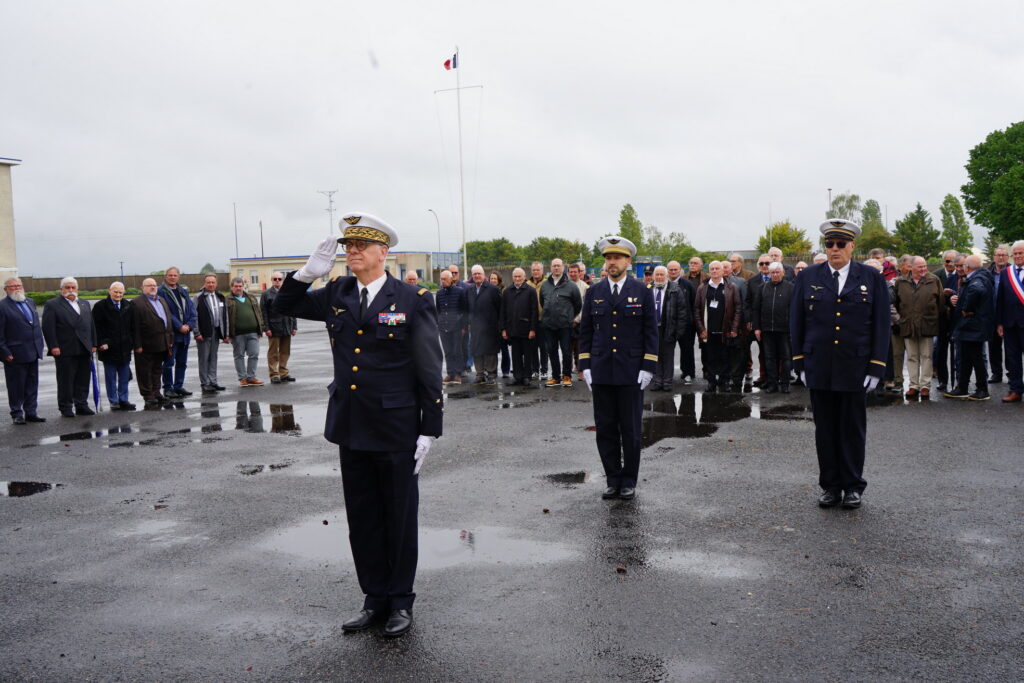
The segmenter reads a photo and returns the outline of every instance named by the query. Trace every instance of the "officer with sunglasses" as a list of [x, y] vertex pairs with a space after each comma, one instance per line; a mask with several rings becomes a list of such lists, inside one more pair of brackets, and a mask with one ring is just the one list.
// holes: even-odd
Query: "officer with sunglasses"
[[866, 483], [863, 474], [866, 433], [866, 393], [874, 390], [885, 371], [890, 337], [888, 288], [880, 272], [853, 260], [854, 242], [861, 232], [861, 227], [851, 221], [835, 219], [820, 224], [828, 260], [806, 268], [796, 279], [791, 301], [790, 326], [794, 368], [810, 391], [820, 475], [819, 484], [823, 492], [818, 501], [821, 507], [843, 506], [850, 509], [860, 507]]

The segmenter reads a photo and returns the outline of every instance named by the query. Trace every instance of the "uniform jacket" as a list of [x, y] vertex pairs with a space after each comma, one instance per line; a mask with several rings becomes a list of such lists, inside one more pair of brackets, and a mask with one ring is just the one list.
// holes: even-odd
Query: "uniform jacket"
[[579, 289], [564, 273], [557, 286], [551, 276], [544, 280], [540, 288], [541, 306], [543, 313], [542, 323], [545, 328], [554, 330], [570, 328], [576, 315], [581, 311], [582, 305]]
[[953, 329], [952, 338], [959, 341], [989, 341], [995, 328], [995, 314], [993, 296], [993, 278], [991, 273], [981, 268], [971, 273], [966, 279], [963, 287], [959, 293], [954, 313], [955, 324]]
[[882, 273], [871, 267], [852, 260], [843, 292], [836, 292], [834, 280], [827, 262], [809, 266], [795, 279], [790, 311], [790, 329], [794, 368], [797, 373], [805, 371], [808, 389], [854, 392], [863, 392], [865, 376], [870, 375], [881, 378], [885, 371], [891, 334], [888, 289]]
[[272, 287], [262, 293], [259, 304], [260, 311], [262, 316], [264, 332], [270, 331], [274, 337], [281, 337], [290, 336], [293, 330], [297, 330], [297, 322], [296, 318], [276, 313], [272, 310], [272, 303], [275, 297], [279, 294], [279, 290]]
[[76, 313], [69, 301], [63, 296], [59, 296], [45, 303], [42, 318], [42, 331], [48, 350], [59, 348], [62, 355], [67, 356], [90, 355], [96, 344], [96, 336], [89, 302], [78, 297], [77, 302], [80, 308], [80, 313]]
[[784, 279], [777, 283], [772, 282], [760, 283], [752, 289], [753, 295], [751, 307], [752, 313], [752, 329], [767, 332], [789, 332], [789, 317], [791, 301], [794, 286], [792, 282]]
[[[743, 305], [737, 288], [727, 279], [723, 278], [725, 289], [725, 307], [723, 319], [722, 333], [739, 332], [742, 321]], [[707, 313], [706, 302], [708, 283], [704, 282], [698, 289], [694, 307], [694, 317], [696, 330], [698, 334], [706, 330]]]
[[636, 385], [640, 370], [655, 373], [658, 357], [658, 334], [652, 293], [641, 281], [627, 275], [622, 284], [617, 300], [612, 301], [610, 278], [603, 279], [588, 290], [585, 298], [579, 336], [579, 365], [581, 370], [590, 369], [593, 383], [609, 385]]
[[892, 281], [892, 303], [898, 315], [897, 334], [901, 337], [926, 337], [939, 335], [940, 316], [944, 307], [943, 287], [938, 278], [932, 273], [926, 273], [916, 287], [911, 275], [901, 276]]
[[[97, 356], [103, 363], [111, 363], [118, 366], [127, 364], [131, 361], [134, 347], [133, 318], [132, 305], [129, 299], [122, 298], [119, 310], [114, 304], [113, 300], [109, 297], [96, 303], [93, 309], [93, 320], [96, 328], [97, 346]], [[100, 349], [103, 345], [109, 346], [106, 350]]]
[[195, 336], [203, 336], [205, 340], [211, 338], [214, 333], [213, 315], [207, 301], [207, 297], [215, 297], [221, 303], [219, 325], [221, 338], [227, 338], [229, 329], [226, 300], [223, 294], [216, 292], [210, 293], [203, 290], [195, 297], [195, 306], [197, 313], [197, 324], [194, 330]]
[[[691, 323], [692, 313], [692, 302], [687, 291], [683, 289], [675, 282], [667, 282], [665, 288], [662, 292], [662, 305], [660, 322], [658, 326], [658, 336], [660, 341], [671, 344], [678, 340]], [[652, 284], [648, 286], [654, 300], [657, 295], [657, 288]]]
[[144, 353], [166, 353], [173, 344], [174, 337], [171, 325], [171, 313], [165, 300], [158, 296], [157, 301], [163, 307], [168, 323], [164, 324], [151, 305], [144, 293], [132, 300], [134, 349], [141, 348]]
[[239, 306], [250, 306], [254, 312], [259, 330], [256, 335], [262, 336], [262, 330], [266, 329], [260, 308], [255, 302], [254, 298], [247, 294], [244, 303], [239, 301], [232, 295], [226, 296], [226, 311], [228, 322], [228, 336], [232, 337], [236, 336], [236, 323], [237, 311]]
[[0, 360], [13, 355], [12, 363], [29, 363], [37, 361], [44, 357], [44, 344], [40, 319], [33, 299], [26, 300], [32, 316], [32, 323], [27, 319], [19, 306], [8, 296], [0, 301]]
[[498, 288], [486, 281], [480, 286], [479, 294], [475, 283], [467, 286], [467, 295], [469, 307], [471, 339], [471, 356], [477, 356], [489, 355], [498, 353], [500, 347], [499, 338], [499, 320], [501, 303], [500, 294]]
[[[178, 299], [172, 291], [165, 283], [158, 288], [158, 295], [165, 300], [171, 313], [171, 320], [175, 343], [188, 341], [189, 335], [197, 326], [197, 315], [195, 306], [189, 295], [188, 289], [183, 284], [176, 287], [182, 296], [180, 309]], [[189, 325], [190, 333], [180, 333], [180, 328], [184, 325]]]
[[[1000, 282], [998, 289], [998, 297], [996, 303], [996, 322], [1006, 328], [1024, 328], [1024, 301], [1019, 298], [1017, 293], [1018, 289], [1010, 282], [1010, 278], [1015, 276], [1015, 267], [1012, 263], [1005, 268], [999, 276]], [[1024, 285], [1019, 289], [1024, 290]]]
[[442, 407], [441, 398], [442, 354], [438, 336], [436, 309], [429, 291], [399, 281], [390, 275], [360, 319], [358, 281], [354, 276], [336, 277], [319, 290], [308, 290], [308, 284], [294, 279], [294, 272], [288, 274], [274, 303], [275, 311], [299, 318], [326, 322], [334, 364], [334, 381], [330, 384], [325, 436], [331, 442], [353, 450], [394, 452], [415, 450], [418, 435], [439, 437], [442, 433]]
[[528, 287], [525, 283], [518, 289], [514, 284], [507, 286], [502, 296], [499, 326], [501, 330], [505, 331], [509, 338], [528, 338], [530, 332], [536, 332], [538, 322], [537, 318], [536, 291], [533, 287]]
[[439, 330], [443, 332], [452, 332], [462, 330], [467, 326], [468, 318], [468, 289], [457, 283], [454, 283], [448, 287], [439, 287], [436, 296], [436, 304]]

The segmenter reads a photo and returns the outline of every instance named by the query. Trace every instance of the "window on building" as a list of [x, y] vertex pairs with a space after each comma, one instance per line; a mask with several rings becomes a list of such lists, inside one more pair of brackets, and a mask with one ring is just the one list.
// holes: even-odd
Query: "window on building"
[[249, 282], [253, 285], [258, 285], [259, 281], [258, 270], [250, 270], [250, 278]]

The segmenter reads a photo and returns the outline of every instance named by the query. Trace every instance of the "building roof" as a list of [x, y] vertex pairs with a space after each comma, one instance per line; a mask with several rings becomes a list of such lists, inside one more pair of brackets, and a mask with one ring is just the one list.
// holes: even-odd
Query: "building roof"
[[22, 161], [21, 159], [8, 158], [4, 157], [0, 157], [0, 165], [7, 165], [9, 166], [20, 165]]

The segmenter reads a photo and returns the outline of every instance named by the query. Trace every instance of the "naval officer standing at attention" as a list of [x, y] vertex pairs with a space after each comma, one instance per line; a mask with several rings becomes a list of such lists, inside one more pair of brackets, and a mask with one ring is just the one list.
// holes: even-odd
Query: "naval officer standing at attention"
[[[417, 561], [418, 474], [432, 443], [442, 432], [441, 374], [442, 360], [435, 306], [428, 290], [399, 281], [385, 271], [385, 257], [399, 239], [395, 230], [381, 219], [361, 212], [342, 217], [343, 237], [324, 239], [301, 269], [288, 274], [272, 306], [278, 313], [326, 323], [334, 361], [334, 382], [330, 385], [325, 437], [339, 448], [350, 543], [360, 587], [365, 596], [362, 612], [342, 625], [345, 632], [361, 631], [384, 621], [384, 637], [402, 636], [412, 626], [413, 586]], [[329, 274], [334, 267], [338, 242], [343, 246], [353, 276], [335, 277], [321, 289], [306, 291], [310, 283]]]
[[820, 224], [828, 261], [807, 268], [796, 278], [790, 305], [790, 325], [794, 367], [810, 391], [820, 475], [819, 484], [824, 491], [818, 500], [821, 507], [833, 507], [841, 502], [844, 508], [859, 508], [866, 483], [863, 474], [866, 433], [866, 393], [874, 390], [885, 371], [890, 335], [888, 289], [882, 274], [875, 269], [852, 260], [855, 242], [862, 229], [853, 222], [835, 219]]
[[606, 277], [587, 290], [581, 316], [579, 339], [579, 364], [588, 387], [592, 390], [597, 444], [608, 484], [601, 498], [630, 500], [635, 497], [642, 439], [641, 424], [644, 390], [651, 381], [658, 362], [658, 337], [654, 297], [642, 282], [629, 275], [632, 259], [636, 253], [636, 247], [624, 237], [612, 236], [601, 240], [599, 247], [605, 259]]

